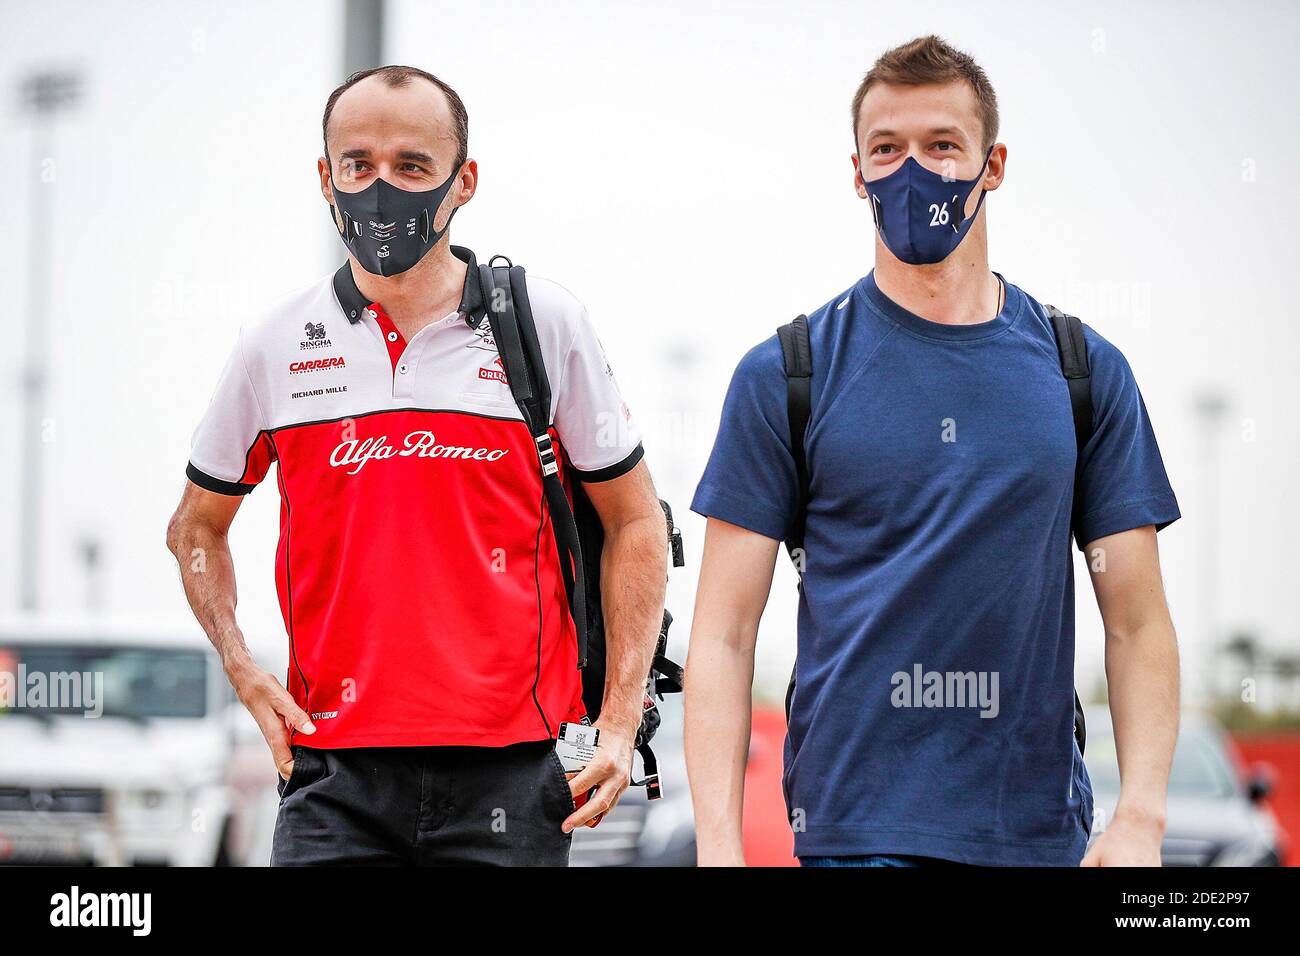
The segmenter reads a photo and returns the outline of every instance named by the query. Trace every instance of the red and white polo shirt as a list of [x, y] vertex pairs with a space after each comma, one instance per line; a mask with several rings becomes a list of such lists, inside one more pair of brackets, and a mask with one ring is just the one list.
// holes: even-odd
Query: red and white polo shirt
[[[382, 308], [359, 293], [347, 263], [334, 276], [282, 301], [242, 331], [194, 437], [187, 477], [200, 487], [222, 494], [246, 495], [277, 461], [281, 511], [276, 583], [292, 650], [287, 687], [315, 724], [316, 734], [298, 739], [317, 747], [472, 745], [498, 746], [553, 737], [560, 722], [583, 716], [576, 642], [533, 442], [512, 398], [482, 302], [473, 252], [452, 247], [469, 268], [460, 309], [404, 340]], [[529, 275], [529, 298], [552, 389], [552, 435], [565, 480], [604, 481], [629, 471], [643, 456], [640, 440], [584, 308], [565, 288]]]

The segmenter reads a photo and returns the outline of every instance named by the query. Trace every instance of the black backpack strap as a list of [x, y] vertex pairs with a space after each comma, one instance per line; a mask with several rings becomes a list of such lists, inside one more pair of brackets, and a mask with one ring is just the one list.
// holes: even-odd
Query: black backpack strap
[[1052, 305], [1044, 305], [1052, 324], [1057, 344], [1060, 366], [1068, 387], [1074, 425], [1077, 452], [1076, 465], [1076, 490], [1073, 520], [1076, 534], [1081, 501], [1077, 493], [1084, 448], [1093, 435], [1094, 427], [1089, 363], [1083, 324], [1078, 318], [1064, 313]]
[[522, 267], [511, 265], [508, 274], [510, 290], [522, 346], [533, 376], [533, 385], [536, 391], [535, 401], [541, 411], [541, 418], [549, 423], [551, 399], [551, 391], [527, 291], [525, 271]]
[[791, 450], [795, 465], [798, 485], [796, 509], [786, 536], [786, 547], [801, 574], [803, 565], [795, 552], [803, 550], [810, 480], [804, 441], [811, 412], [811, 385], [812, 363], [807, 315], [799, 315], [792, 322], [778, 328], [778, 332], [787, 384], [787, 405]]
[[[484, 264], [478, 266], [491, 331], [504, 365], [509, 388], [532, 434], [536, 437], [539, 424], [543, 431], [548, 423], [549, 410], [540, 405], [536, 388], [537, 372], [523, 348], [516, 307], [509, 277], [512, 267], [496, 267]], [[545, 377], [545, 369], [540, 374]]]
[[[1078, 481], [1084, 448], [1093, 435], [1094, 425], [1089, 363], [1083, 324], [1077, 317], [1066, 314], [1048, 303], [1045, 308], [1052, 323], [1057, 344], [1061, 369], [1069, 389], [1077, 450], [1074, 521], [1076, 539], [1080, 502], [1078, 491]], [[1076, 690], [1075, 695], [1075, 735], [1081, 754], [1086, 741], [1086, 727], [1082, 705]]]
[[679, 693], [683, 692], [684, 676], [684, 668], [667, 658], [667, 638], [673, 619], [671, 613], [665, 608], [663, 612], [660, 632], [651, 665], [650, 680], [650, 689], [652, 694], [661, 697], [667, 693]]
[[647, 800], [656, 800], [661, 798], [662, 792], [659, 770], [657, 759], [648, 743], [644, 743], [635, 748], [642, 758], [645, 776], [642, 780], [634, 780], [630, 781], [630, 786], [645, 786], [647, 790]]
[[[805, 448], [805, 437], [811, 413], [811, 388], [812, 358], [807, 316], [801, 314], [791, 322], [778, 328], [778, 332], [787, 384], [787, 408], [791, 451], [795, 464], [797, 480], [797, 498], [795, 512], [786, 536], [786, 546], [802, 582], [803, 569], [806, 565], [806, 555], [803, 551], [807, 508], [810, 495], [810, 477]], [[788, 723], [797, 679], [797, 665], [792, 670], [785, 697], [785, 711]]]
[[524, 270], [511, 264], [504, 267], [491, 265], [495, 257], [488, 264], [479, 266], [479, 277], [491, 331], [501, 357], [509, 387], [536, 447], [544, 491], [559, 553], [559, 560], [577, 636], [579, 669], [586, 665], [588, 637], [587, 598], [581, 546], [575, 518], [561, 479], [550, 433], [550, 386], [528, 300]]
[[1080, 454], [1093, 433], [1093, 409], [1091, 397], [1090, 370], [1082, 322], [1076, 317], [1063, 313], [1054, 306], [1045, 305], [1047, 312], [1052, 322], [1057, 343], [1061, 368], [1069, 389], [1077, 444]]

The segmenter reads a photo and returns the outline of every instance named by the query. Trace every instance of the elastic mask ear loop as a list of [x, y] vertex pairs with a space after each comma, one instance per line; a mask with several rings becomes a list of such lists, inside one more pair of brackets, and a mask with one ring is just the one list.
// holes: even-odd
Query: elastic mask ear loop
[[858, 161], [857, 170], [857, 175], [863, 185], [864, 190], [867, 194], [867, 198], [870, 205], [874, 224], [878, 231], [883, 231], [880, 214], [879, 198], [870, 190], [864, 175], [860, 148], [855, 140], [856, 157]]
[[[336, 226], [340, 230], [341, 237], [345, 244], [350, 246], [354, 238], [359, 238], [362, 234], [361, 223], [354, 221], [350, 214], [340, 208], [337, 201], [331, 204], [335, 214]], [[331, 172], [329, 179], [331, 191], [337, 194], [337, 189]]]
[[[981, 193], [975, 209], [968, 218], [972, 222], [978, 214], [987, 195], [987, 189], [981, 188]], [[985, 162], [982, 166], [978, 179], [982, 180], [987, 171], [989, 159], [991, 158], [992, 150], [996, 144], [990, 146], [986, 156]], [[959, 231], [962, 225], [968, 220], [964, 219], [959, 223], [954, 224], [953, 228], [955, 232]]]
[[343, 240], [346, 244], [350, 245], [355, 237], [360, 235], [360, 224], [355, 222], [347, 212], [338, 211], [342, 221], [342, 227], [341, 231]]
[[[421, 241], [427, 242], [433, 231], [433, 222], [437, 210], [450, 192], [450, 184], [460, 171], [459, 166], [435, 189], [443, 191], [443, 187], [447, 187], [439, 199], [438, 205], [432, 212], [426, 207], [422, 212], [420, 224], [420, 235]], [[449, 228], [451, 220], [457, 208], [453, 208], [444, 227], [444, 232]]]

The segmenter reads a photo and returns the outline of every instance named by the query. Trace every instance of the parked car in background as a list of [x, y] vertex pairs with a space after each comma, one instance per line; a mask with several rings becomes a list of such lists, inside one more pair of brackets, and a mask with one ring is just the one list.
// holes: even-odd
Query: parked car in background
[[[1211, 718], [1189, 713], [1183, 716], [1170, 775], [1166, 832], [1161, 851], [1164, 866], [1279, 866], [1284, 856], [1283, 835], [1271, 811], [1264, 804], [1271, 783], [1267, 766], [1243, 767], [1229, 738]], [[1093, 840], [1102, 832], [1112, 815], [1119, 795], [1119, 776], [1114, 736], [1109, 715], [1105, 710], [1088, 711], [1085, 761], [1093, 786], [1095, 805]]]
[[[0, 863], [198, 865], [237, 862], [240, 810], [248, 798], [231, 779], [240, 737], [239, 718], [252, 723], [237, 705], [215, 654], [196, 627], [156, 628], [26, 621], [0, 625], [0, 681], [8, 680], [8, 693], [0, 694]], [[263, 772], [273, 785], [273, 767]]]

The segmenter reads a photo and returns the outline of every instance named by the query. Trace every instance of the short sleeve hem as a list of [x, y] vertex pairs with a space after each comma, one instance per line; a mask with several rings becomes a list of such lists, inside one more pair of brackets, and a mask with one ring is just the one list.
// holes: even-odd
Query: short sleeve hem
[[229, 496], [245, 496], [254, 490], [256, 484], [226, 481], [207, 474], [198, 468], [192, 462], [187, 464], [186, 475], [191, 482], [207, 491]]
[[1173, 493], [1164, 493], [1095, 510], [1079, 519], [1076, 538], [1081, 551], [1090, 543], [1100, 538], [1153, 524], [1159, 532], [1182, 516]]
[[570, 469], [579, 480], [586, 484], [604, 482], [620, 477], [634, 468], [644, 456], [643, 444], [639, 443], [623, 460], [595, 470], [582, 470], [570, 465]]
[[744, 498], [734, 495], [706, 482], [701, 482], [691, 503], [691, 510], [705, 517], [716, 518], [741, 527], [777, 541], [784, 540], [787, 528], [787, 522], [778, 509], [771, 508], [752, 498]]

